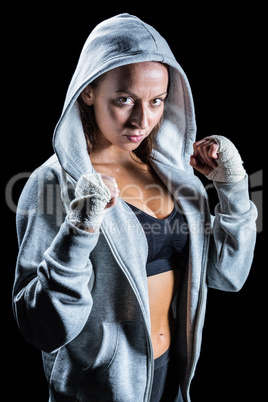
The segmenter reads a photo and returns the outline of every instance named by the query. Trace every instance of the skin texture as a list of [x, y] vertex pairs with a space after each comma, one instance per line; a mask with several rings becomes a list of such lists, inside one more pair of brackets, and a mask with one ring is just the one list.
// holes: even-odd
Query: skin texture
[[[125, 66], [114, 69], [105, 74], [94, 88], [89, 85], [82, 93], [83, 100], [89, 106], [94, 105], [95, 116], [98, 128], [98, 146], [96, 151], [90, 155], [93, 166], [102, 176], [104, 182], [110, 190], [112, 197], [110, 202], [105, 208], [109, 208], [115, 205], [119, 197], [150, 215], [159, 219], [164, 219], [172, 213], [174, 206], [174, 202], [167, 189], [158, 177], [150, 172], [147, 166], [143, 163], [132, 153], [160, 120], [164, 110], [164, 101], [167, 95], [168, 81], [168, 70], [163, 64], [155, 62], [145, 62]], [[151, 336], [155, 359], [163, 354], [169, 347], [173, 333], [174, 322], [170, 308], [173, 296], [179, 285], [179, 269], [155, 275], [147, 278], [151, 318]], [[212, 140], [202, 140], [194, 143], [194, 154], [191, 158], [190, 164], [202, 173], [207, 174], [216, 166], [217, 152], [217, 144]]]

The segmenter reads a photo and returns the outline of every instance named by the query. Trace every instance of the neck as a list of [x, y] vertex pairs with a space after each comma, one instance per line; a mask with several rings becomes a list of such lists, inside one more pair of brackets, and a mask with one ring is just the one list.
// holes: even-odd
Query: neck
[[129, 165], [130, 163], [137, 162], [142, 163], [132, 151], [121, 150], [120, 148], [114, 147], [108, 147], [101, 150], [97, 150], [93, 152], [91, 152], [90, 157], [92, 164], [111, 165], [116, 165], [120, 166], [125, 165]]

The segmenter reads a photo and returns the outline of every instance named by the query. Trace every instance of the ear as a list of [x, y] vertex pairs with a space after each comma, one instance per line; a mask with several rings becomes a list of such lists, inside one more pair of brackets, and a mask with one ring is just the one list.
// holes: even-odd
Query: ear
[[81, 96], [84, 102], [87, 106], [92, 106], [93, 104], [93, 88], [89, 85], [82, 91]]

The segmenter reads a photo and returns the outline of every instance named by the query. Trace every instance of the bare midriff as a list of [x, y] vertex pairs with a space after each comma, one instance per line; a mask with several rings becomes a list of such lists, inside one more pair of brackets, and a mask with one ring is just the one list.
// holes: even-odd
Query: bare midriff
[[161, 356], [170, 346], [174, 330], [174, 319], [171, 308], [172, 301], [179, 284], [179, 275], [180, 271], [176, 269], [177, 270], [168, 271], [157, 275], [151, 276], [147, 278], [148, 284], [149, 299], [150, 305], [151, 327], [151, 338], [154, 354], [154, 358]]

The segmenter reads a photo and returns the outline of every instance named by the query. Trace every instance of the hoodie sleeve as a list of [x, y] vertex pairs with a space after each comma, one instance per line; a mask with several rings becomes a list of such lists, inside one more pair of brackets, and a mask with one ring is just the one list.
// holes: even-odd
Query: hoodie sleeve
[[47, 352], [51, 352], [68, 343], [80, 333], [88, 318], [92, 305], [91, 289], [93, 285], [94, 275], [90, 259], [90, 253], [96, 245], [98, 238], [98, 233], [88, 233], [78, 229], [69, 222], [62, 205], [60, 194], [60, 186], [55, 173], [45, 168], [40, 168], [29, 179], [20, 198], [17, 215], [17, 229], [19, 245], [19, 250], [13, 294], [13, 303], [15, 316], [20, 329], [25, 339], [38, 348]]
[[214, 182], [219, 198], [219, 202], [215, 209], [215, 216], [213, 224], [213, 234], [210, 245], [207, 276], [208, 286], [216, 289], [230, 291], [239, 291], [242, 287], [248, 276], [251, 266], [253, 258], [256, 238], [256, 225], [257, 211], [255, 205], [249, 200], [248, 187], [248, 176], [241, 181], [234, 183], [224, 183]]

